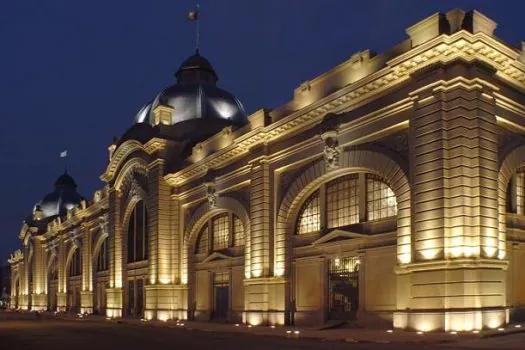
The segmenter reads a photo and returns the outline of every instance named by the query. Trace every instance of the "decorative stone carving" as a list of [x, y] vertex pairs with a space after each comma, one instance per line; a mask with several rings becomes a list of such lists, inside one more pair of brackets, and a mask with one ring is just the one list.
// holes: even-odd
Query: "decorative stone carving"
[[340, 150], [337, 138], [337, 131], [332, 130], [324, 132], [321, 136], [324, 142], [324, 148], [323, 152], [327, 171], [338, 169], [339, 167]]
[[217, 206], [217, 196], [215, 188], [215, 185], [212, 183], [206, 183], [205, 185], [207, 188], [207, 198], [209, 206], [209, 209], [215, 209]]

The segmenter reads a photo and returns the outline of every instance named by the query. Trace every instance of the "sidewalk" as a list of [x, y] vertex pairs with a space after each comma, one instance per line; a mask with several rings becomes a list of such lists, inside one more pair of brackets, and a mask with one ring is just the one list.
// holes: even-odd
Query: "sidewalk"
[[502, 331], [494, 330], [480, 331], [479, 333], [467, 332], [450, 333], [440, 332], [418, 333], [399, 330], [387, 330], [352, 328], [326, 329], [322, 330], [314, 328], [290, 327], [249, 326], [242, 324], [234, 324], [207, 322], [185, 321], [146, 321], [136, 318], [108, 319], [103, 316], [95, 315], [79, 316], [75, 314], [64, 314], [42, 313], [38, 316], [25, 312], [0, 314], [0, 319], [24, 319], [37, 318], [46, 319], [73, 320], [83, 322], [89, 322], [137, 325], [147, 327], [159, 327], [184, 329], [190, 331], [225, 333], [250, 334], [260, 336], [268, 336], [319, 340], [324, 341], [340, 341], [352, 343], [407, 343], [430, 344], [461, 342], [525, 332], [525, 325], [508, 325]]

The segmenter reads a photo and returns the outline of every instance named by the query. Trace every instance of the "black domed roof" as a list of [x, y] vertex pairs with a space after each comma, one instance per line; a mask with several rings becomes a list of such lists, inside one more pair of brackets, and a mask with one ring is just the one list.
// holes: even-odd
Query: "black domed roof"
[[[148, 123], [152, 125], [177, 126], [177, 137], [190, 140], [197, 140], [212, 135], [228, 125], [239, 126], [247, 124], [247, 117], [241, 102], [232, 94], [216, 86], [218, 77], [209, 61], [197, 52], [184, 61], [176, 73], [177, 83], [166, 88], [151, 101], [140, 109], [135, 118], [135, 123]], [[156, 120], [155, 110], [159, 107], [166, 107], [163, 111], [162, 123]]]
[[76, 189], [77, 186], [75, 181], [66, 171], [65, 173], [58, 177], [56, 181], [55, 182], [55, 186], [66, 187], [71, 187]]
[[196, 83], [195, 79], [199, 73], [207, 78], [204, 82], [209, 82], [213, 81], [214, 85], [218, 81], [218, 77], [209, 61], [198, 53], [191, 56], [184, 61], [175, 75], [179, 83], [179, 84], [183, 84], [188, 83], [192, 84]]
[[66, 172], [58, 177], [55, 183], [55, 189], [44, 197], [41, 201], [37, 202], [33, 210], [34, 215], [38, 210], [39, 219], [43, 219], [59, 215], [61, 216], [67, 214], [67, 210], [79, 205], [84, 198], [76, 191], [77, 186], [75, 180]]

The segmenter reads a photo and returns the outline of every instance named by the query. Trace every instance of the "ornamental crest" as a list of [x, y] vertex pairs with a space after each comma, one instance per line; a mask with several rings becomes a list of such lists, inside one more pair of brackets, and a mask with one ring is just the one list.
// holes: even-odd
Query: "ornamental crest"
[[338, 169], [339, 167], [340, 150], [338, 146], [337, 133], [334, 131], [329, 131], [322, 134], [322, 138], [324, 141], [324, 148], [323, 153], [327, 172], [328, 171]]
[[209, 209], [215, 209], [217, 206], [217, 196], [214, 184], [210, 183], [208, 183], [206, 184], [207, 190], [207, 198], [209, 206]]

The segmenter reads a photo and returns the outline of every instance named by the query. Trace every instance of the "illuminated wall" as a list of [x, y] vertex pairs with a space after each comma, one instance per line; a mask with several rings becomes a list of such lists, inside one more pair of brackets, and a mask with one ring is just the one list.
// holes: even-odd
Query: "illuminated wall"
[[[20, 286], [18, 305], [23, 309], [43, 310], [47, 307], [46, 246], [58, 248], [58, 311], [67, 310], [67, 262], [72, 240], [81, 237], [83, 258], [81, 312], [94, 312], [94, 263], [95, 235], [101, 225], [108, 225], [109, 287], [104, 294], [107, 317], [125, 317], [127, 305], [126, 292], [130, 280], [146, 277], [144, 318], [163, 320], [194, 318], [208, 321], [216, 313], [215, 287], [229, 286], [228, 320], [256, 325], [282, 325], [294, 318], [298, 325], [322, 324], [328, 320], [330, 289], [327, 272], [331, 260], [351, 258], [359, 259], [359, 307], [356, 316], [359, 324], [421, 330], [466, 331], [498, 327], [510, 320], [509, 308], [525, 307], [523, 277], [516, 266], [522, 259], [525, 222], [521, 201], [514, 213], [507, 210], [507, 189], [519, 167], [524, 167], [525, 99], [525, 50], [513, 48], [494, 37], [495, 23], [478, 12], [453, 11], [437, 13], [406, 29], [407, 39], [393, 49], [380, 54], [365, 49], [328, 72], [299, 85], [289, 103], [271, 110], [259, 110], [248, 117], [248, 125], [240, 128], [227, 127], [188, 150], [180, 143], [155, 137], [144, 143], [131, 139], [109, 146], [110, 160], [102, 178], [107, 184], [89, 203], [68, 213], [67, 217], [54, 219], [42, 233], [23, 225], [20, 235], [25, 250], [10, 260]], [[236, 215], [245, 227], [244, 247], [235, 247], [231, 235], [223, 240], [219, 249], [195, 250], [201, 226], [216, 215]], [[149, 255], [147, 261], [127, 263], [126, 221], [138, 200], [143, 200], [149, 212]], [[353, 187], [362, 189], [380, 182], [385, 195], [375, 196], [364, 189], [351, 204], [346, 203], [348, 220], [337, 226], [329, 218], [336, 209], [326, 204], [331, 182], [346, 176], [354, 177]], [[383, 215], [372, 203], [395, 200], [398, 215]], [[155, 112], [154, 124], [166, 124], [165, 112], [175, 116], [178, 111], [160, 106]], [[303, 224], [297, 218], [305, 208], [311, 212]]]

